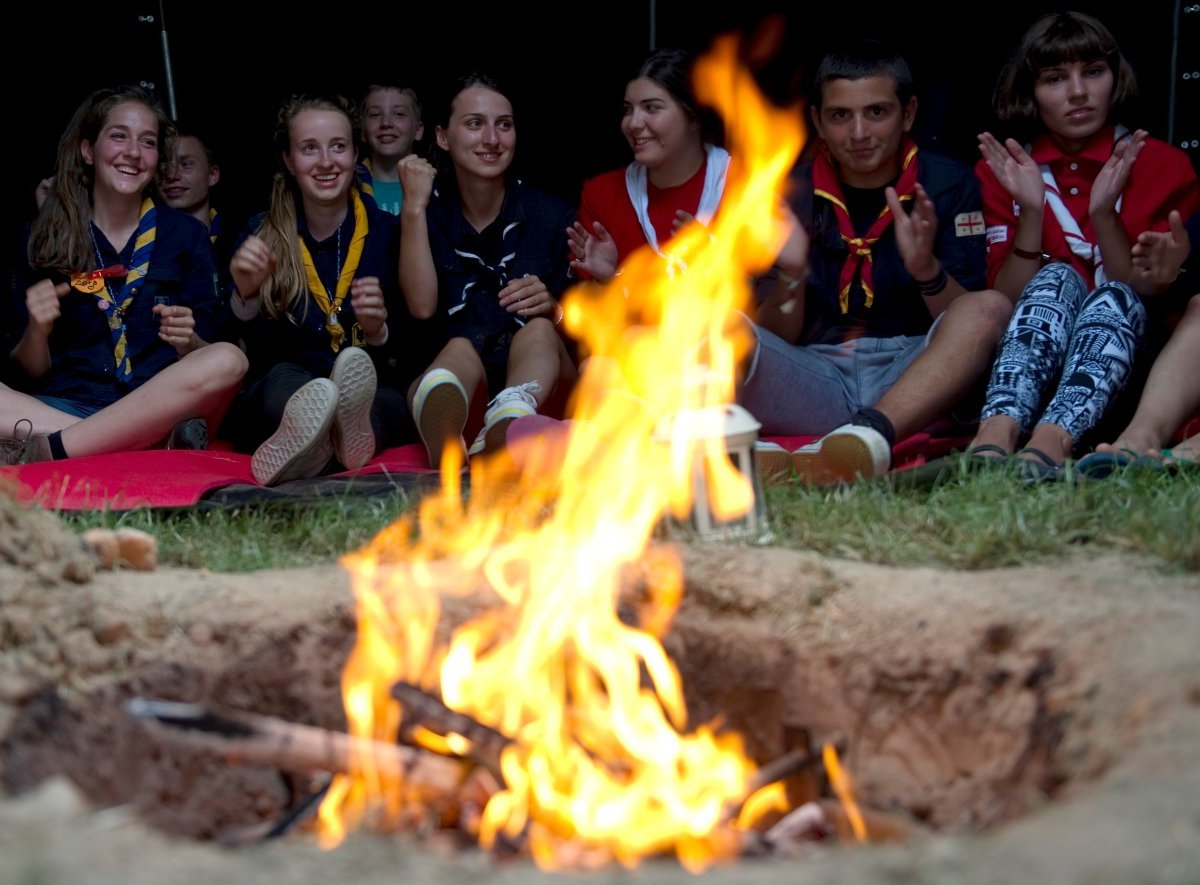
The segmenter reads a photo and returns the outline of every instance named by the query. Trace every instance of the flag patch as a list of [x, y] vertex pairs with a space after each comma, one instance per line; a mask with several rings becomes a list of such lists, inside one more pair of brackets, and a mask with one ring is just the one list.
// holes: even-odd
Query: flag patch
[[985, 225], [983, 215], [981, 211], [972, 211], [974, 212], [960, 213], [955, 218], [955, 232], [958, 237], [979, 235], [984, 233], [985, 229]]

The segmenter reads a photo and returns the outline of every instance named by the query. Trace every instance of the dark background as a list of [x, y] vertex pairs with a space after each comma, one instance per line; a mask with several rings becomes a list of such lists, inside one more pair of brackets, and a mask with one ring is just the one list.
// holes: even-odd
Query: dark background
[[336, 90], [358, 100], [366, 84], [377, 79], [409, 81], [426, 101], [427, 136], [432, 134], [430, 99], [454, 75], [472, 67], [496, 71], [510, 84], [518, 128], [517, 167], [523, 178], [575, 204], [584, 178], [630, 161], [618, 128], [623, 90], [630, 70], [651, 44], [704, 50], [716, 34], [734, 31], [776, 47], [757, 74], [767, 94], [779, 102], [795, 96], [819, 55], [851, 31], [888, 38], [906, 51], [919, 83], [918, 141], [972, 163], [976, 157], [975, 134], [992, 125], [989, 102], [995, 75], [1023, 30], [1041, 12], [1071, 7], [1096, 14], [1110, 26], [1138, 74], [1142, 99], [1125, 122], [1189, 146], [1195, 163], [1200, 157], [1200, 2], [1153, 0], [1119, 4], [1030, 2], [935, 4], [835, 0], [804, 5], [746, 0], [700, 5], [679, 0], [592, 0], [554, 5], [448, 2], [344, 3], [303, 0], [294, 4], [190, 0], [117, 0], [10, 7], [6, 61], [11, 102], [7, 115], [20, 137], [10, 140], [9, 174], [4, 176], [7, 241], [15, 246], [21, 227], [33, 216], [35, 184], [52, 171], [57, 140], [78, 102], [97, 86], [143, 81], [169, 104], [161, 27], [166, 26], [179, 122], [205, 133], [218, 151], [223, 181], [214, 192], [216, 204], [235, 220], [264, 208], [275, 163], [269, 144], [278, 106], [293, 92]]

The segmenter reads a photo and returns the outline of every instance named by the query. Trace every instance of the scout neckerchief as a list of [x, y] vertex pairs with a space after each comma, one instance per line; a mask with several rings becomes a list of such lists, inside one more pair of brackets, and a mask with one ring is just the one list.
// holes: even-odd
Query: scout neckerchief
[[[730, 158], [730, 154], [721, 147], [705, 144], [706, 162], [704, 184], [695, 218], [702, 224], [708, 225], [719, 207], [725, 184]], [[627, 167], [625, 176], [627, 192], [647, 242], [656, 253], [663, 257], [654, 227], [649, 217], [648, 173], [646, 167], [634, 161]]]
[[[506, 224], [500, 233], [500, 250], [503, 256], [495, 265], [489, 264], [478, 254], [455, 247], [455, 254], [462, 258], [473, 273], [472, 279], [464, 285], [459, 302], [449, 307], [447, 313], [453, 315], [464, 309], [468, 299], [475, 290], [485, 296], [494, 298], [508, 283], [508, 264], [516, 258], [516, 247], [520, 229], [520, 220], [513, 220]], [[526, 321], [515, 313], [509, 316], [520, 326], [524, 326]], [[508, 200], [508, 193], [501, 208], [501, 217]], [[515, 186], [520, 187], [520, 180]]]
[[[147, 197], [142, 204], [138, 223], [134, 236], [134, 246], [131, 263], [120, 291], [114, 295], [107, 282], [107, 277], [117, 275], [122, 268], [110, 267], [97, 272], [73, 274], [71, 280], [72, 286], [83, 291], [99, 291], [88, 287], [97, 279], [103, 280], [104, 295], [97, 300], [98, 307], [106, 314], [114, 349], [114, 358], [118, 379], [126, 383], [132, 378], [132, 367], [128, 352], [125, 315], [139, 289], [138, 282], [146, 276], [156, 237], [156, 209], [153, 200]], [[93, 234], [93, 244], [99, 266], [104, 263]]]
[[209, 235], [210, 243], [215, 245], [221, 232], [221, 218], [216, 209], [210, 207], [209, 214]]
[[[1045, 203], [1061, 230], [1073, 256], [1080, 260], [1071, 262], [1089, 282], [1089, 287], [1093, 288], [1104, 284], [1107, 280], [1103, 265], [1103, 260], [1099, 246], [1092, 243], [1085, 238], [1078, 223], [1065, 204], [1049, 164], [1040, 164], [1039, 168], [1045, 185]], [[1125, 126], [1116, 126], [1113, 136], [1113, 148], [1128, 132]], [[1119, 214], [1122, 208], [1123, 193], [1116, 202], [1115, 211]], [[1031, 152], [1031, 146], [1025, 145], [1026, 152]]]
[[[337, 275], [336, 290], [332, 303], [326, 288], [316, 271], [311, 254], [303, 237], [298, 239], [310, 293], [326, 318], [326, 329], [330, 335], [332, 352], [338, 353], [344, 339], [344, 330], [338, 321], [338, 313], [348, 293], [360, 260], [368, 230], [366, 210], [357, 190], [351, 189], [351, 198], [354, 214], [354, 232], [347, 252], [345, 264], [341, 266]], [[337, 229], [337, 256], [340, 263], [341, 249], [341, 224]]]
[[[841, 238], [849, 252], [840, 274], [838, 292], [840, 310], [844, 314], [849, 312], [849, 293], [857, 274], [865, 295], [865, 307], [870, 308], [873, 304], [873, 246], [894, 221], [887, 203], [863, 236], [857, 235], [847, 209], [837, 173], [824, 148], [817, 155], [812, 167], [813, 193], [829, 201], [833, 206]], [[902, 204], [913, 199], [918, 169], [916, 144], [905, 135], [899, 148], [902, 158], [900, 175], [894, 187]]]
[[359, 164], [358, 170], [362, 193], [374, 198], [373, 181], [373, 171], [370, 158]]

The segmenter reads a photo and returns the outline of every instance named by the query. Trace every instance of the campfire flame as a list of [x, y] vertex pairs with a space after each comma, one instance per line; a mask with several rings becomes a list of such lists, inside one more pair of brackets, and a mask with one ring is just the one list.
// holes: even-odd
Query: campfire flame
[[[731, 818], [744, 799], [752, 769], [739, 737], [705, 725], [688, 730], [681, 678], [660, 643], [682, 593], [681, 567], [673, 554], [648, 545], [665, 513], [685, 518], [693, 503], [695, 464], [702, 457], [713, 514], [727, 520], [752, 508], [754, 491], [724, 454], [721, 425], [663, 442], [660, 428], [674, 415], [696, 413], [717, 423], [721, 405], [733, 401], [734, 370], [752, 340], [739, 314], [751, 305], [748, 277], [770, 266], [787, 232], [778, 215], [781, 186], [803, 143], [798, 110], [771, 108], [737, 60], [737, 40], [724, 36], [697, 65], [696, 95], [724, 115], [732, 157], [720, 213], [709, 228], [693, 223], [671, 240], [666, 263], [647, 248], [631, 256], [611, 285], [576, 286], [565, 299], [565, 321], [588, 353], [565, 438], [527, 440], [508, 457], [471, 461], [471, 498], [463, 503], [457, 463], [442, 464], [442, 491], [421, 501], [418, 519], [399, 521], [342, 563], [351, 572], [358, 603], [358, 641], [342, 677], [346, 712], [354, 735], [394, 741], [402, 712], [388, 689], [401, 679], [440, 696], [447, 705], [511, 739], [500, 760], [504, 787], [489, 800], [478, 824], [481, 844], [526, 836], [535, 861], [544, 868], [617, 861], [630, 866], [646, 855], [672, 851], [693, 871], [735, 852], [739, 843]], [[339, 777], [321, 809], [324, 841], [332, 845], [370, 809], [399, 815], [413, 799], [403, 783], [387, 783], [365, 761], [351, 776]], [[636, 602], [637, 627], [618, 618], [618, 596], [633, 584], [646, 588]], [[475, 613], [450, 638], [438, 633], [444, 605]], [[464, 754], [471, 742], [462, 734], [428, 738], [430, 749]]]

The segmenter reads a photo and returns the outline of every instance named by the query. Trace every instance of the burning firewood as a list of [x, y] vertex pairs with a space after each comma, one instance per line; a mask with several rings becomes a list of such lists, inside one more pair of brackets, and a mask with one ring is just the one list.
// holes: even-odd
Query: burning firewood
[[[757, 840], [748, 840], [749, 853], [763, 853], [763, 846], [770, 853], [783, 856], [793, 856], [804, 853], [806, 844], [824, 841], [854, 842], [855, 838], [852, 826], [844, 808], [836, 799], [821, 799], [805, 804], [790, 812]], [[911, 841], [921, 833], [921, 829], [908, 818], [871, 809], [860, 808], [866, 830], [866, 841], [870, 843], [895, 843]]]
[[501, 782], [500, 754], [512, 741], [501, 733], [480, 723], [471, 717], [450, 709], [438, 698], [409, 683], [401, 681], [394, 684], [391, 689], [391, 695], [404, 707], [405, 715], [401, 730], [408, 737], [418, 725], [443, 738], [449, 735], [458, 735], [470, 744], [464, 752], [455, 753], [460, 757], [483, 766], [493, 775], [496, 781]]
[[380, 742], [255, 714], [195, 704], [135, 698], [127, 702], [126, 709], [134, 717], [149, 724], [159, 736], [179, 746], [216, 751], [231, 761], [272, 766], [292, 772], [349, 772], [352, 767], [373, 769], [381, 779], [400, 782], [421, 795], [446, 798], [456, 796], [469, 770], [460, 761], [419, 749]]

